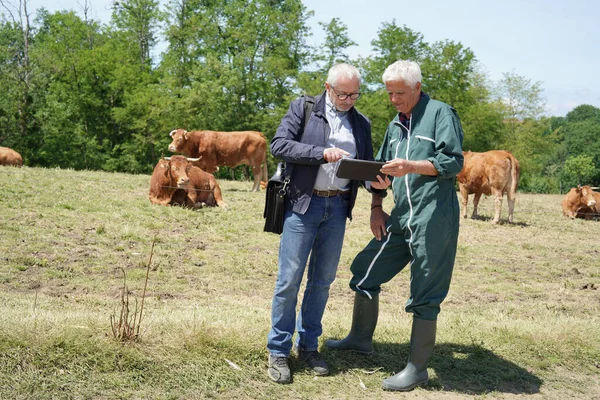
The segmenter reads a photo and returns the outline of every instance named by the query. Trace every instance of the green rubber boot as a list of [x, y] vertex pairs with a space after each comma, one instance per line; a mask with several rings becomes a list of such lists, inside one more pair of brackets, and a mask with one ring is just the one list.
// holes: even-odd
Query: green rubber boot
[[352, 323], [350, 332], [347, 337], [341, 340], [328, 340], [324, 343], [328, 348], [336, 350], [351, 351], [367, 354], [372, 354], [374, 350], [372, 340], [374, 331], [377, 324], [379, 303], [379, 294], [373, 295], [372, 299], [358, 293], [355, 294]]
[[437, 321], [424, 320], [416, 318], [413, 318], [412, 330], [408, 363], [402, 371], [395, 375], [383, 381], [383, 389], [387, 390], [402, 391], [407, 391], [411, 390], [417, 386], [427, 383], [428, 381], [427, 363], [433, 350], [435, 342]]

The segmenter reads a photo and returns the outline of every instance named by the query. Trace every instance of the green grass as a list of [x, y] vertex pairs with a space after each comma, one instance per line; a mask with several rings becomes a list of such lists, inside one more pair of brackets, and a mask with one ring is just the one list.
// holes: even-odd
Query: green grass
[[[592, 399], [600, 393], [600, 260], [600, 222], [566, 219], [559, 206], [563, 196], [518, 194], [514, 224], [506, 223], [506, 200], [501, 224], [492, 226], [493, 201], [482, 197], [479, 220], [462, 220], [456, 264], [450, 294], [441, 307], [436, 348], [429, 365], [430, 385], [406, 394], [383, 392], [380, 381], [404, 367], [408, 351], [411, 317], [402, 310], [409, 290], [409, 271], [404, 271], [382, 288], [379, 323], [375, 335], [376, 354], [366, 357], [323, 350], [333, 375], [316, 378], [293, 357], [294, 383], [284, 387], [270, 382], [266, 374], [266, 338], [270, 325], [270, 303], [277, 272], [278, 236], [262, 232], [264, 193], [250, 193], [251, 182], [220, 181], [228, 211], [210, 207], [196, 211], [151, 205], [147, 198], [149, 176], [53, 169], [0, 167], [0, 399], [285, 399], [426, 398], [433, 399], [496, 398]], [[372, 236], [368, 227], [369, 196], [361, 190], [353, 222], [349, 223], [337, 280], [333, 285], [325, 316], [323, 339], [344, 337], [350, 325], [353, 295], [348, 288], [350, 262]], [[156, 240], [138, 342], [122, 343], [113, 339], [109, 317], [120, 312], [123, 268], [126, 272], [131, 307], [141, 299], [152, 240]], [[234, 369], [227, 360], [242, 368]]]

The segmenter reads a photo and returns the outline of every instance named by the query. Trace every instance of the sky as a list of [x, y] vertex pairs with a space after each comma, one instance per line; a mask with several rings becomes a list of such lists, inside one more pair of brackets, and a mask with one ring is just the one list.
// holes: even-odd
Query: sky
[[[376, 38], [382, 23], [395, 21], [398, 26], [404, 25], [414, 31], [421, 33], [425, 42], [430, 44], [448, 39], [471, 49], [491, 81], [499, 81], [505, 73], [514, 73], [527, 79], [533, 84], [540, 81], [546, 103], [546, 115], [563, 116], [581, 103], [600, 107], [600, 0], [506, 0], [498, 1], [476, 0], [430, 0], [414, 1], [390, 0], [346, 0], [340, 1], [314, 0], [303, 0], [304, 5], [315, 14], [307, 21], [313, 33], [308, 43], [315, 45], [323, 42], [324, 33], [318, 22], [328, 22], [336, 16], [348, 27], [348, 35], [358, 45], [348, 48], [349, 58], [364, 57], [371, 55], [371, 41]], [[50, 11], [73, 10], [82, 15], [84, 0], [29, 0], [29, 11], [34, 10], [42, 6]], [[90, 16], [105, 23], [110, 21], [112, 0], [91, 0]]]

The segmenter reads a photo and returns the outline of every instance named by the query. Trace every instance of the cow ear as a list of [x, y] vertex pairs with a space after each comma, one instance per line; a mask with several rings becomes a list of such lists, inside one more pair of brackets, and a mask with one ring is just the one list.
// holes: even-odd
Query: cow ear
[[187, 141], [189, 138], [188, 131], [184, 130], [184, 137]]

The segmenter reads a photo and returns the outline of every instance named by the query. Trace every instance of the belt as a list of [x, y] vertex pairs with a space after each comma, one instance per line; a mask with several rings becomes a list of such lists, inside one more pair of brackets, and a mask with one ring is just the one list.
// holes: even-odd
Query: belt
[[344, 194], [350, 193], [350, 190], [337, 190], [339, 189], [331, 190], [318, 190], [314, 189], [312, 193], [320, 197], [331, 197]]

